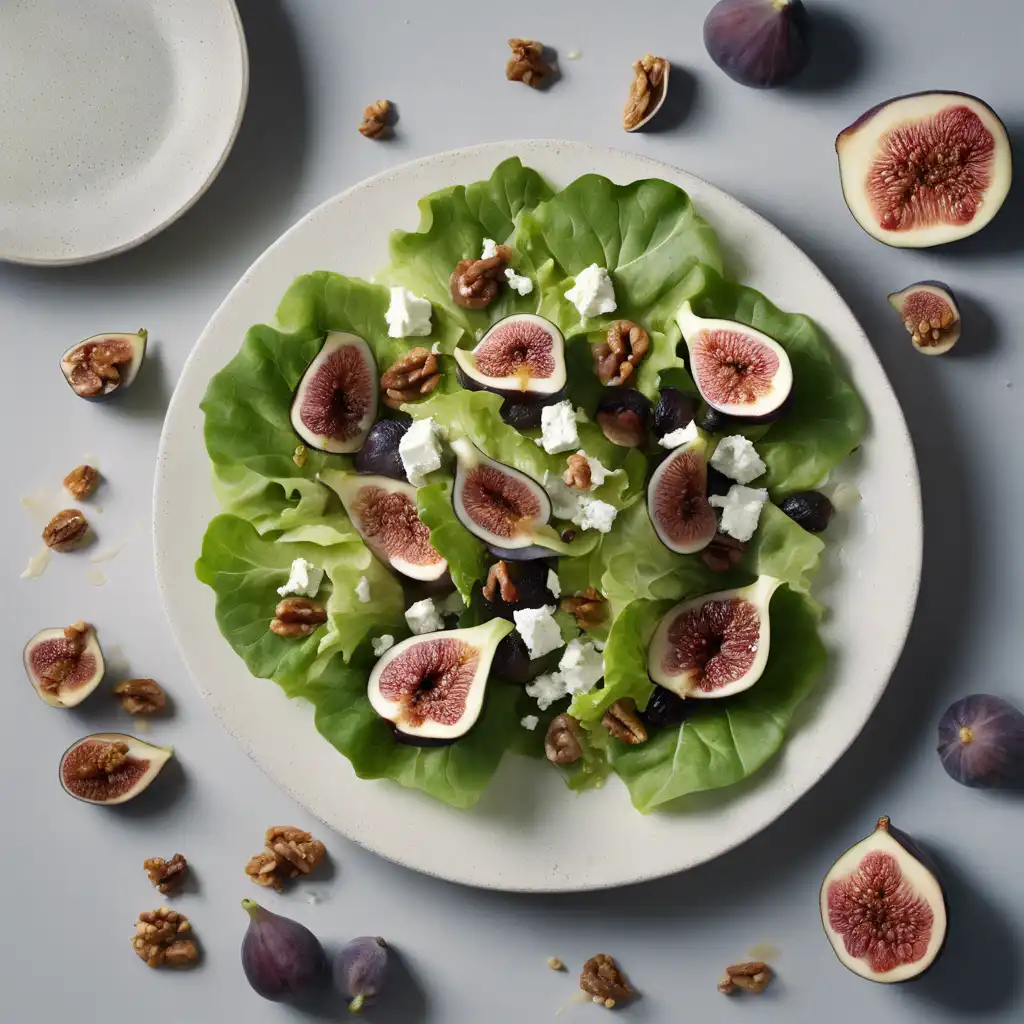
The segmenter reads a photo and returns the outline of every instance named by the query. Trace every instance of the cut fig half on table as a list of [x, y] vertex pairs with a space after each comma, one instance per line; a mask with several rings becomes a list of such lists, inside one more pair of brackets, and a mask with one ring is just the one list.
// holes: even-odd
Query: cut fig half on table
[[61, 357], [61, 370], [69, 385], [79, 397], [90, 399], [102, 399], [130, 387], [136, 378], [145, 358], [148, 335], [147, 330], [141, 329], [134, 334], [114, 333], [94, 335], [69, 348]]
[[939, 281], [922, 281], [890, 295], [889, 302], [900, 315], [915, 347], [925, 355], [941, 355], [953, 348], [961, 337], [961, 317], [955, 297], [948, 286]]
[[49, 628], [39, 631], [27, 644], [23, 653], [24, 664], [29, 678], [39, 698], [52, 707], [67, 708], [76, 706], [86, 699], [102, 681], [105, 669], [103, 657], [94, 627], [80, 622], [65, 628]]
[[115, 733], [95, 733], [78, 740], [67, 749], [61, 759], [59, 770], [61, 785], [68, 794], [86, 803], [113, 805], [127, 802], [148, 788], [173, 754], [172, 748], [153, 745], [127, 734]]

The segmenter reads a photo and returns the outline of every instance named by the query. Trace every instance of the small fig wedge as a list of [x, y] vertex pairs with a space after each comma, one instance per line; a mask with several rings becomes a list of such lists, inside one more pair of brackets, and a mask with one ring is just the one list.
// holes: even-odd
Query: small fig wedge
[[295, 391], [290, 412], [292, 426], [307, 447], [331, 453], [353, 453], [361, 448], [377, 416], [378, 404], [378, 370], [372, 353], [366, 342], [358, 336], [342, 332], [333, 332], [328, 334], [321, 350], [304, 372]]
[[643, 393], [631, 387], [608, 388], [597, 403], [595, 418], [606, 438], [613, 443], [623, 447], [640, 447], [645, 443], [652, 418], [652, 408], [650, 402]]
[[563, 335], [556, 325], [540, 316], [532, 314], [513, 314], [499, 321], [490, 328], [473, 350], [455, 349], [454, 354], [460, 383], [472, 390], [487, 390], [518, 402], [527, 396], [549, 397], [562, 390], [567, 383]]
[[382, 655], [372, 670], [368, 681], [368, 699], [375, 712], [411, 742], [452, 742], [467, 733], [477, 721], [481, 711], [493, 657], [498, 644], [514, 628], [512, 623], [499, 617], [479, 626], [414, 636], [396, 645]]
[[662, 543], [672, 551], [682, 554], [696, 553], [710, 544], [717, 531], [717, 519], [707, 497], [707, 481], [706, 442], [699, 437], [674, 450], [660, 463], [650, 479], [647, 492], [648, 512], [654, 529]]
[[793, 383], [792, 367], [786, 351], [772, 338], [742, 323], [720, 319], [707, 319], [697, 316], [687, 301], [677, 314], [677, 321], [688, 348], [690, 371], [705, 402], [719, 412], [729, 416], [761, 418], [769, 416], [781, 407], [789, 396]]
[[915, 347], [925, 355], [940, 355], [949, 351], [961, 337], [961, 317], [955, 298], [949, 287], [939, 281], [922, 281], [890, 295], [889, 302], [899, 313]]
[[430, 530], [419, 517], [416, 501], [416, 489], [410, 484], [384, 476], [351, 474], [327, 470], [320, 479], [338, 494], [353, 524], [373, 553], [396, 571], [412, 579], [430, 581], [440, 579], [447, 570], [447, 562], [430, 544]]
[[770, 599], [782, 581], [768, 576], [762, 576], [748, 587], [716, 593], [682, 602], [670, 610], [659, 623], [648, 650], [648, 673], [654, 682], [680, 696], [702, 699], [727, 697], [750, 688], [760, 679], [767, 664], [770, 646]]
[[66, 628], [47, 628], [34, 635], [24, 648], [23, 659], [27, 674], [39, 697], [51, 707], [66, 708], [77, 706], [92, 693], [103, 679], [105, 669], [103, 656], [94, 628], [84, 623], [77, 623]]
[[892, 826], [886, 816], [881, 818], [872, 834], [846, 852], [829, 870], [821, 887], [820, 902], [821, 918], [827, 937], [840, 962], [852, 972], [873, 982], [890, 983], [907, 981], [922, 975], [938, 958], [946, 938], [948, 915], [941, 883], [922, 852], [910, 838]]
[[153, 745], [126, 734], [116, 733], [97, 733], [83, 737], [66, 750], [60, 761], [59, 774], [61, 785], [68, 794], [86, 803], [112, 805], [128, 802], [137, 796], [150, 785], [173, 754], [173, 748]]
[[61, 370], [69, 385], [79, 397], [90, 399], [103, 399], [118, 391], [126, 390], [135, 380], [144, 360], [148, 335], [147, 330], [141, 329], [134, 334], [122, 333], [101, 334], [90, 337], [69, 348], [61, 357]]

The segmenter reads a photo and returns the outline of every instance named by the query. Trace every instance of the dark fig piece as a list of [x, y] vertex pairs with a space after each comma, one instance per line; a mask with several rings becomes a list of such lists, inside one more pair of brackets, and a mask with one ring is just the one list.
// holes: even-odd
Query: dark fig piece
[[795, 78], [806, 66], [810, 56], [807, 12], [801, 0], [721, 0], [712, 9], [704, 24], [704, 44], [714, 63], [735, 81], [743, 85], [756, 88], [771, 88], [783, 85]]
[[787, 353], [776, 341], [761, 332], [738, 322], [719, 319], [705, 319], [694, 314], [689, 303], [684, 303], [676, 317], [688, 349], [691, 374], [706, 403], [726, 415], [753, 418], [766, 417], [780, 408], [789, 396], [793, 382], [792, 367]]
[[681, 724], [695, 705], [689, 704], [680, 696], [661, 686], [655, 686], [654, 690], [644, 711], [642, 717], [648, 725], [656, 727], [669, 727]]
[[360, 1012], [366, 1001], [378, 995], [386, 981], [388, 970], [388, 946], [383, 938], [365, 936], [351, 940], [338, 953], [334, 962], [333, 973], [334, 984], [339, 993], [350, 998], [349, 1009], [352, 1013]]
[[353, 453], [361, 448], [377, 416], [378, 404], [378, 373], [376, 363], [367, 343], [358, 336], [341, 331], [328, 334], [321, 350], [304, 372], [294, 394], [290, 415], [292, 426], [300, 438], [308, 447], [331, 453]]
[[691, 554], [701, 550], [709, 544], [717, 531], [717, 518], [707, 498], [707, 482], [706, 443], [699, 437], [671, 452], [657, 467], [648, 483], [647, 498], [648, 513], [658, 537], [670, 550], [682, 554]]
[[780, 508], [786, 515], [807, 531], [813, 533], [823, 532], [829, 524], [834, 514], [834, 506], [828, 497], [818, 491], [806, 491], [793, 494], [781, 503]]
[[487, 544], [509, 549], [525, 548], [533, 545], [538, 530], [550, 521], [551, 502], [543, 487], [529, 476], [488, 457], [467, 439], [461, 438], [451, 443], [457, 462], [453, 501], [456, 516], [470, 532]]
[[377, 557], [401, 574], [416, 580], [439, 580], [447, 571], [447, 562], [431, 545], [429, 528], [420, 520], [416, 503], [416, 490], [412, 485], [383, 476], [361, 476], [336, 472], [326, 472], [321, 477], [339, 496], [350, 519], [366, 543]]
[[60, 761], [59, 775], [62, 786], [68, 794], [83, 802], [108, 805], [125, 803], [135, 797], [150, 785], [173, 754], [173, 748], [152, 745], [126, 734], [114, 733], [97, 733], [81, 738], [66, 750]]
[[513, 624], [500, 617], [479, 626], [414, 636], [396, 645], [382, 655], [371, 672], [368, 684], [368, 698], [375, 712], [407, 737], [417, 740], [452, 741], [466, 734], [477, 721], [482, 707], [492, 661], [497, 644], [513, 629]]
[[77, 706], [92, 693], [103, 679], [105, 667], [102, 654], [94, 628], [82, 621], [65, 628], [50, 628], [42, 630], [32, 637], [24, 649], [23, 658], [27, 674], [39, 697], [51, 707], [65, 708]]
[[946, 937], [948, 916], [944, 895], [939, 880], [923, 855], [910, 838], [892, 826], [887, 817], [881, 817], [873, 834], [847, 851], [829, 870], [821, 887], [820, 908], [824, 930], [840, 962], [852, 972], [871, 981], [889, 983], [908, 981], [924, 973], [938, 958]]
[[241, 945], [241, 961], [246, 978], [254, 991], [265, 999], [277, 1002], [305, 996], [320, 986], [327, 978], [328, 962], [320, 942], [310, 930], [298, 922], [270, 912], [251, 899], [243, 899], [241, 904], [251, 919]]
[[766, 666], [770, 647], [770, 627], [769, 606], [773, 594], [782, 582], [769, 576], [761, 576], [755, 583], [743, 588], [716, 593], [685, 601], [671, 609], [660, 621], [648, 650], [648, 672], [653, 681], [681, 697], [703, 698], [722, 698], [747, 690], [759, 680]]
[[457, 349], [453, 352], [460, 382], [465, 387], [490, 391], [515, 400], [528, 396], [551, 396], [566, 386], [566, 372], [563, 335], [556, 325], [538, 315], [522, 313], [505, 317], [490, 328], [473, 350]]
[[542, 423], [542, 413], [544, 408], [549, 405], [554, 405], [566, 398], [566, 390], [562, 389], [543, 400], [513, 400], [507, 397], [500, 408], [500, 414], [503, 421], [520, 431], [528, 429], [539, 428]]
[[888, 296], [889, 302], [899, 313], [915, 347], [925, 355], [940, 355], [949, 351], [959, 340], [961, 333], [961, 320], [959, 310], [953, 293], [945, 284], [935, 281], [923, 281]]
[[940, 721], [938, 751], [944, 768], [951, 778], [969, 787], [988, 788], [1018, 788], [1024, 785], [1024, 714], [1008, 701], [994, 695], [976, 694], [957, 700], [945, 713]]
[[524, 684], [531, 681], [541, 670], [539, 666], [535, 666], [524, 641], [518, 632], [514, 631], [503, 638], [497, 646], [491, 670], [495, 676], [513, 683]]
[[837, 137], [836, 146], [844, 195], [852, 215], [866, 232], [889, 246], [922, 248], [941, 245], [967, 237], [983, 229], [1000, 210], [1012, 182], [1012, 147], [1004, 124], [989, 106], [976, 97], [956, 92], [929, 92], [899, 97], [872, 108]]
[[78, 396], [89, 399], [103, 399], [117, 391], [126, 390], [135, 380], [144, 360], [149, 332], [140, 329], [136, 334], [118, 333], [95, 335], [69, 348], [61, 358], [61, 370], [68, 383]]
[[515, 594], [507, 601], [500, 586], [491, 589], [485, 584], [482, 600], [490, 616], [498, 616], [512, 621], [514, 611], [527, 608], [536, 608], [557, 603], [555, 596], [548, 588], [547, 581], [550, 570], [550, 562], [532, 559], [531, 561], [506, 562], [505, 569], [508, 581], [505, 592], [510, 588]]
[[704, 402], [699, 409], [696, 419], [697, 425], [707, 433], [725, 433], [735, 429], [738, 424], [737, 420], [720, 412], [716, 409]]
[[699, 400], [675, 387], [667, 387], [660, 390], [658, 402], [653, 412], [653, 430], [656, 436], [660, 438], [677, 430], [685, 428], [695, 420], [698, 410]]
[[651, 402], [639, 391], [630, 387], [617, 387], [606, 390], [597, 404], [595, 419], [607, 439], [613, 443], [625, 447], [639, 447], [645, 443], [652, 416]]
[[385, 476], [396, 480], [407, 481], [407, 475], [399, 453], [400, 441], [411, 425], [411, 420], [383, 419], [374, 424], [368, 433], [362, 447], [354, 456], [354, 466], [358, 473]]

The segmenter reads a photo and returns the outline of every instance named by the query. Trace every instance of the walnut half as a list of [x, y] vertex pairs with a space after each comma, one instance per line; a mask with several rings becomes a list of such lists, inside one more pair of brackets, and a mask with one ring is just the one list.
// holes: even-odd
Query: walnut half
[[168, 966], [180, 969], [194, 967], [199, 959], [198, 947], [191, 933], [191, 926], [187, 918], [163, 905], [155, 910], [140, 913], [132, 943], [137, 955], [150, 967]]
[[143, 868], [147, 873], [151, 884], [163, 894], [179, 889], [184, 882], [188, 872], [187, 860], [179, 853], [175, 853], [169, 861], [156, 857], [147, 859], [143, 864]]
[[390, 130], [392, 118], [392, 104], [387, 99], [380, 99], [368, 105], [364, 110], [362, 122], [358, 130], [365, 138], [383, 138], [390, 134]]
[[755, 994], [762, 992], [770, 983], [773, 977], [773, 972], [768, 965], [760, 961], [741, 963], [727, 967], [724, 975], [717, 988], [722, 994], [731, 995], [741, 990]]
[[580, 977], [580, 989], [590, 995], [595, 1003], [599, 1003], [609, 1009], [636, 994], [611, 956], [601, 953], [586, 961]]
[[544, 58], [544, 44], [534, 40], [518, 38], [510, 38], [507, 42], [513, 52], [506, 65], [506, 78], [510, 81], [518, 81], [535, 88], [540, 88], [551, 70]]
[[308, 874], [320, 864], [326, 855], [326, 849], [323, 843], [313, 838], [310, 833], [291, 826], [274, 826], [266, 830], [265, 839], [266, 849], [250, 858], [244, 870], [256, 884], [281, 891], [286, 881], [302, 874]]

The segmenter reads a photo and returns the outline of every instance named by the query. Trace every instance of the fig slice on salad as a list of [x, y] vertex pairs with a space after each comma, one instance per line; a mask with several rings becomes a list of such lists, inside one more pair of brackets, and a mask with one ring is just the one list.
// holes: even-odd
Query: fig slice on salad
[[976, 97], [957, 92], [936, 91], [902, 96], [875, 106], [837, 136], [836, 145], [844, 197], [854, 218], [868, 234], [890, 246], [919, 248], [941, 245], [967, 237], [983, 229], [1000, 210], [1012, 182], [1012, 149], [1004, 123], [988, 105]]
[[460, 438], [450, 444], [456, 458], [456, 475], [453, 497], [454, 510], [458, 519], [478, 538], [502, 551], [534, 547], [539, 529], [548, 523], [552, 511], [550, 499], [542, 486], [526, 474], [488, 457], [466, 438]]
[[343, 332], [328, 333], [322, 349], [305, 370], [294, 393], [290, 414], [292, 427], [307, 446], [325, 452], [340, 454], [356, 452], [361, 448], [377, 416], [378, 404], [378, 373], [376, 363], [367, 343], [356, 335]]
[[652, 404], [642, 392], [628, 386], [607, 389], [597, 403], [595, 418], [605, 437], [614, 444], [624, 447], [637, 448], [645, 443], [652, 418]]
[[961, 317], [954, 295], [949, 287], [939, 281], [922, 281], [890, 295], [889, 302], [899, 313], [916, 349], [926, 355], [940, 355], [949, 352], [961, 337]]
[[125, 803], [135, 797], [150, 785], [173, 754], [172, 748], [153, 745], [127, 734], [115, 733], [95, 733], [78, 740], [67, 749], [61, 759], [59, 770], [61, 785], [68, 794], [86, 803], [109, 805]]
[[478, 626], [414, 636], [396, 645], [382, 655], [369, 675], [368, 698], [375, 712], [395, 727], [396, 739], [416, 745], [449, 744], [467, 733], [477, 721], [482, 708], [493, 656], [500, 641], [515, 627], [500, 617]]
[[793, 384], [792, 366], [786, 351], [773, 338], [742, 323], [721, 319], [707, 319], [697, 316], [687, 301], [677, 314], [677, 321], [687, 346], [691, 374], [705, 402], [714, 409], [728, 416], [755, 418], [769, 418], [788, 400]]
[[399, 573], [413, 579], [425, 581], [438, 580], [447, 570], [447, 562], [430, 543], [430, 530], [419, 517], [416, 501], [416, 488], [406, 482], [379, 475], [360, 475], [331, 472], [323, 474], [321, 479], [338, 494], [354, 526], [373, 553]]
[[532, 397], [547, 398], [563, 390], [567, 380], [562, 333], [555, 324], [538, 315], [522, 313], [508, 316], [494, 324], [485, 334], [473, 350], [455, 349], [454, 354], [460, 383], [469, 389], [491, 391], [517, 402]]
[[61, 357], [61, 370], [69, 385], [79, 397], [90, 399], [102, 399], [131, 386], [137, 376], [145, 357], [148, 335], [147, 330], [141, 329], [135, 333], [113, 333], [94, 335], [69, 348]]
[[41, 630], [30, 639], [22, 653], [27, 674], [39, 697], [50, 706], [60, 708], [73, 707], [83, 702], [97, 687], [104, 677], [104, 661], [95, 629], [82, 621], [65, 628], [49, 628]]
[[648, 673], [654, 682], [680, 696], [702, 699], [726, 697], [749, 689], [761, 678], [768, 660], [770, 641], [769, 603], [781, 581], [769, 576], [763, 576], [747, 587], [715, 593], [680, 603], [670, 610], [659, 623], [648, 650]]
[[648, 513], [658, 538], [672, 551], [682, 554], [693, 554], [705, 548], [713, 539], [717, 531], [716, 513], [708, 501], [707, 482], [706, 441], [698, 437], [672, 451], [655, 470], [649, 483], [647, 493]]

